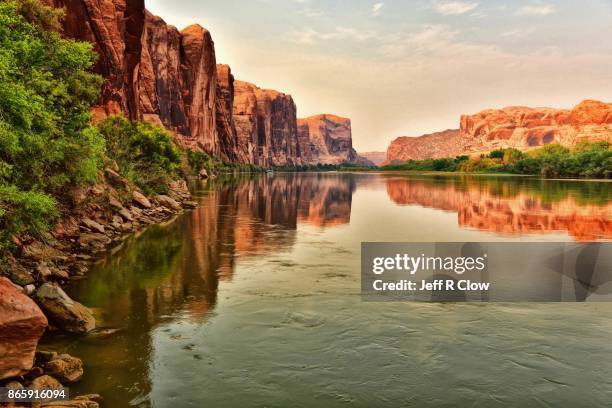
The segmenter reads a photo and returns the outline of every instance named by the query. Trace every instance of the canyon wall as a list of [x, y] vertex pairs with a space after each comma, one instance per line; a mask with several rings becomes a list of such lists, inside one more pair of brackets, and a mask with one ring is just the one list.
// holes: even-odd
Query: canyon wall
[[421, 160], [433, 158], [453, 157], [464, 153], [464, 147], [462, 140], [459, 136], [459, 130], [447, 130], [418, 137], [400, 137], [394, 140], [387, 149], [387, 160], [382, 164], [400, 164], [408, 160]]
[[357, 154], [352, 144], [352, 132], [350, 119], [328, 114], [321, 114], [302, 119], [299, 119], [297, 124], [298, 132], [298, 138], [302, 155], [302, 160], [304, 164], [315, 164], [319, 163], [332, 164], [353, 163], [363, 165], [373, 165], [373, 163]]
[[138, 69], [141, 58], [142, 45], [141, 41], [145, 23], [145, 13], [144, 0], [43, 0], [43, 2], [51, 6], [65, 9], [65, 17], [63, 23], [65, 36], [92, 43], [99, 57], [94, 67], [94, 71], [104, 77], [105, 81], [102, 88], [100, 103], [95, 109], [95, 113], [99, 116], [122, 113], [132, 119], [137, 119], [141, 117], [139, 106], [138, 87], [136, 86]]
[[460, 121], [460, 129], [432, 134], [414, 138], [402, 137], [395, 139], [388, 148], [386, 164], [401, 162], [412, 159], [416, 160], [482, 153], [502, 148], [516, 148], [522, 150], [527, 150], [555, 142], [571, 148], [581, 141], [612, 141], [612, 104], [589, 100], [582, 102], [572, 109], [513, 107], [485, 110], [473, 115], [462, 115]]
[[139, 99], [139, 110], [142, 118], [164, 126], [177, 135], [177, 140], [184, 146], [204, 151], [219, 156], [221, 151], [221, 144], [218, 137], [216, 119], [217, 75], [214, 45], [210, 33], [199, 25], [192, 25], [179, 32], [175, 27], [168, 25], [160, 18], [146, 11], [142, 40], [141, 61], [138, 69], [137, 84]]
[[[261, 89], [253, 84], [235, 80], [228, 65], [217, 65], [214, 44], [210, 32], [198, 25], [192, 25], [180, 31], [147, 11], [142, 0], [43, 0], [49, 5], [66, 9], [63, 30], [65, 36], [93, 43], [99, 58], [94, 70], [105, 79], [99, 103], [94, 109], [94, 118], [98, 120], [108, 115], [123, 113], [132, 120], [145, 120], [167, 127], [183, 147], [206, 152], [226, 162], [272, 166], [311, 164], [321, 162], [335, 164], [359, 158], [352, 147], [350, 124], [337, 123], [344, 131], [321, 132], [313, 128], [313, 142], [298, 138], [297, 108], [291, 96], [274, 90]], [[307, 160], [303, 160], [301, 148], [314, 146]]]

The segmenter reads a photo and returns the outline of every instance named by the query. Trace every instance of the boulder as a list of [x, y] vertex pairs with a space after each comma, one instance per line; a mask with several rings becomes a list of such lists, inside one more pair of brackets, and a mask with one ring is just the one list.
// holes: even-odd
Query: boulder
[[208, 173], [206, 169], [201, 169], [198, 174], [199, 179], [204, 180], [209, 178], [209, 177]]
[[152, 207], [152, 205], [148, 198], [146, 197], [141, 193], [137, 191], [133, 191], [132, 196], [134, 202], [138, 205], [143, 208], [148, 209]]
[[47, 319], [37, 305], [17, 287], [6, 278], [0, 277], [0, 380], [25, 374], [32, 368], [37, 344], [48, 324]]
[[105, 175], [108, 180], [114, 185], [121, 188], [128, 188], [129, 186], [129, 182], [118, 173], [110, 168], [106, 168], [105, 171]]
[[133, 217], [132, 213], [128, 210], [124, 208], [122, 208], [118, 213], [125, 221], [129, 221], [129, 222], [133, 221]]
[[13, 257], [9, 256], [7, 260], [7, 269], [5, 272], [5, 274], [12, 282], [21, 286], [25, 286], [33, 283], [34, 279], [31, 273], [24, 267]]
[[97, 232], [103, 234], [105, 231], [105, 227], [100, 224], [99, 223], [88, 218], [84, 218], [81, 222], [84, 226], [95, 232]]
[[63, 388], [61, 383], [56, 379], [51, 376], [47, 375], [43, 375], [34, 379], [30, 385], [30, 388], [39, 389], [39, 390], [46, 389], [58, 389]]
[[173, 199], [165, 195], [159, 195], [155, 197], [156, 201], [163, 206], [164, 206], [173, 210], [178, 210], [182, 209], [182, 207], [180, 203]]
[[44, 366], [45, 373], [54, 377], [64, 384], [77, 382], [83, 377], [83, 364], [81, 360], [68, 354], [60, 354], [62, 355], [55, 356], [48, 362]]
[[35, 296], [38, 303], [48, 316], [57, 326], [66, 331], [80, 334], [92, 331], [95, 327], [95, 319], [91, 311], [86, 307], [70, 298], [59, 286], [45, 282], [37, 291]]
[[90, 250], [94, 252], [98, 252], [103, 250], [111, 243], [111, 239], [104, 234], [94, 233], [87, 233], [85, 234], [81, 234], [78, 239], [79, 245], [83, 248]]

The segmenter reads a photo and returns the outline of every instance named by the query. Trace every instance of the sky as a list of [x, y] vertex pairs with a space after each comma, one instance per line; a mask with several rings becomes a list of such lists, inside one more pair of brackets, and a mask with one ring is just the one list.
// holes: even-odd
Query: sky
[[293, 95], [299, 118], [327, 112], [351, 118], [354, 145], [358, 151], [386, 151], [388, 144], [398, 136], [414, 136], [459, 127], [460, 114], [474, 114], [483, 109], [517, 105], [571, 108], [586, 98], [612, 102], [612, 0], [513, 0], [247, 0], [146, 0], [147, 9], [180, 29], [196, 22], [210, 31], [215, 42], [217, 62], [230, 65], [235, 78]]

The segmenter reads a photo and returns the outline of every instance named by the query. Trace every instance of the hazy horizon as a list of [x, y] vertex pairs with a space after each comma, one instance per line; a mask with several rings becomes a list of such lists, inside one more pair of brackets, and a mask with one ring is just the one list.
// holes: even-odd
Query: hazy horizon
[[236, 78], [293, 95], [300, 117], [329, 113], [351, 118], [354, 144], [358, 151], [385, 151], [390, 141], [399, 136], [415, 136], [458, 127], [460, 115], [475, 113], [483, 109], [516, 105], [570, 108], [585, 99], [612, 101], [612, 41], [612, 0], [590, 0], [579, 4], [569, 1], [451, 1], [441, 0], [389, 1], [257, 0], [246, 2], [236, 0], [210, 1], [204, 6], [196, 0], [146, 0], [147, 9], [179, 29], [195, 22], [210, 30], [216, 47], [217, 63], [229, 64]]

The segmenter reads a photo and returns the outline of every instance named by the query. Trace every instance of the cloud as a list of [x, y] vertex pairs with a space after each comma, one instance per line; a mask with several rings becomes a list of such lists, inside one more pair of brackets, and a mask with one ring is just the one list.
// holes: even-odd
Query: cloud
[[298, 11], [298, 14], [310, 18], [317, 18], [325, 16], [326, 13], [322, 10], [313, 8], [309, 8]]
[[438, 1], [434, 6], [435, 11], [443, 15], [460, 15], [472, 11], [478, 7], [479, 3], [474, 2], [456, 1]]
[[378, 16], [380, 13], [384, 5], [384, 3], [380, 2], [379, 3], [375, 3], [372, 7], [372, 15], [374, 16]]
[[513, 38], [523, 38], [527, 37], [531, 35], [536, 31], [535, 27], [529, 27], [531, 28], [521, 29], [517, 29], [503, 32], [501, 35], [502, 37]]
[[302, 30], [291, 33], [290, 38], [295, 42], [302, 44], [315, 44], [320, 41], [339, 40], [346, 40], [363, 41], [375, 38], [377, 37], [376, 33], [372, 31], [363, 31], [352, 28], [339, 26], [332, 31], [326, 32], [321, 32], [309, 27]]
[[527, 5], [519, 8], [515, 14], [521, 16], [546, 16], [552, 14], [556, 11], [554, 6], [549, 4], [535, 4], [531, 5]]

